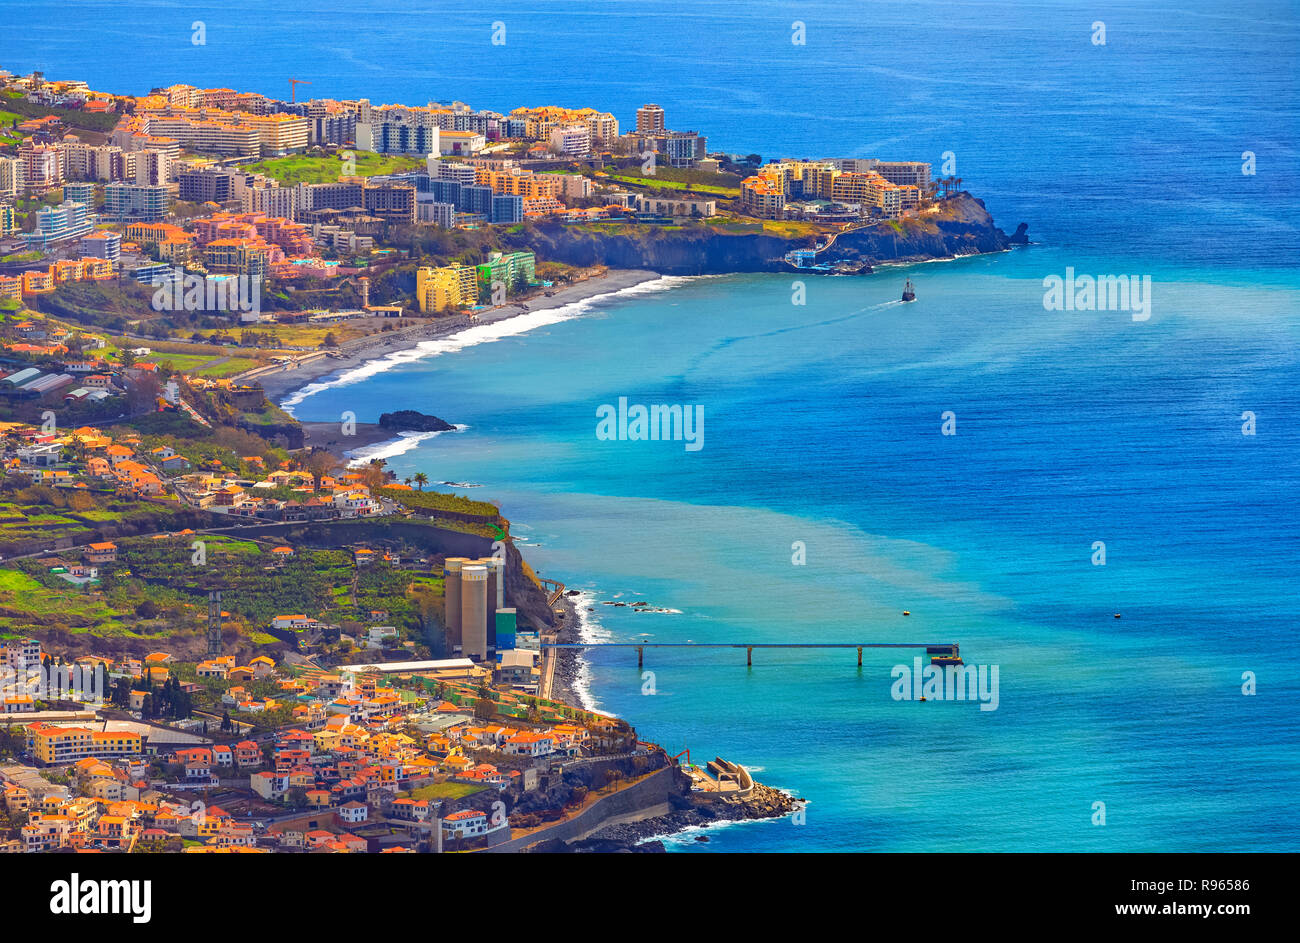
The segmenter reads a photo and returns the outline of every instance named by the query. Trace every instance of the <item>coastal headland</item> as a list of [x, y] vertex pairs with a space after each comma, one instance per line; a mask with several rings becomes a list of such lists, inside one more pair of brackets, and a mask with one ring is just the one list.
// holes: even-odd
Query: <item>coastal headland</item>
[[813, 234], [794, 231], [789, 235], [776, 235], [766, 229], [756, 232], [698, 225], [665, 231], [647, 226], [643, 232], [605, 232], [547, 223], [515, 237], [542, 256], [573, 265], [605, 265], [615, 268], [651, 269], [663, 275], [694, 275], [793, 271], [785, 256], [792, 252], [817, 248], [817, 263], [856, 265], [860, 273], [870, 273], [872, 265], [887, 262], [918, 262], [1000, 251], [1028, 242], [1027, 225], [1021, 223], [1011, 235], [998, 228], [982, 200], [964, 192], [945, 199], [921, 215], [894, 220], [878, 220]]

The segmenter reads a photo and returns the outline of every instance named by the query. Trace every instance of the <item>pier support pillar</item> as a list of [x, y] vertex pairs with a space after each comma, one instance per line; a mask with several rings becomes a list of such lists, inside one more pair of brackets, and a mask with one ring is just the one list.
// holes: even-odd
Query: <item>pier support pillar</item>
[[862, 667], [862, 647], [857, 647], [857, 667]]
[[747, 647], [747, 667], [752, 667], [752, 647]]
[[642, 669], [643, 665], [643, 654], [644, 650], [642, 646], [637, 646], [638, 663], [637, 667]]

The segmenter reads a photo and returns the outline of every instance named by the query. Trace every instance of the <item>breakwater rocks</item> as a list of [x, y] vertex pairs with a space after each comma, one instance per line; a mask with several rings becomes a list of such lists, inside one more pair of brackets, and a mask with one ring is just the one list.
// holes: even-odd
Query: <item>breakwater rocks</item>
[[649, 851], [664, 850], [657, 837], [678, 833], [690, 828], [702, 828], [724, 822], [787, 818], [800, 808], [802, 801], [771, 787], [756, 783], [746, 798], [731, 801], [701, 798], [688, 792], [672, 797], [673, 810], [664, 815], [636, 822], [609, 826], [598, 831], [585, 842], [571, 843], [567, 851], [596, 851], [601, 852], [626, 850]]

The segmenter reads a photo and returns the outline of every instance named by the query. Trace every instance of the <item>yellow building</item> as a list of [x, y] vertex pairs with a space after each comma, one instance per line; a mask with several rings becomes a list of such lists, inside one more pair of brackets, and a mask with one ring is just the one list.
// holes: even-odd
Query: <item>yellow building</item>
[[476, 304], [478, 300], [478, 288], [476, 268], [458, 263], [453, 263], [449, 266], [439, 268], [423, 267], [417, 269], [417, 299], [421, 312], [434, 313], [450, 308], [464, 307]]
[[136, 755], [142, 753], [142, 739], [140, 734], [128, 731], [101, 731], [78, 727], [63, 727], [41, 724], [28, 727], [33, 742], [32, 747], [33, 756], [40, 762], [47, 765], [63, 765], [85, 758]]
[[760, 218], [779, 219], [783, 216], [785, 201], [781, 177], [776, 174], [766, 174], [758, 176], [752, 176], [744, 179], [741, 184], [741, 205], [748, 212]]
[[556, 175], [543, 175], [513, 168], [497, 171], [481, 167], [476, 172], [476, 184], [489, 187], [496, 193], [511, 195], [518, 195], [526, 199], [555, 198], [559, 193], [563, 181]]

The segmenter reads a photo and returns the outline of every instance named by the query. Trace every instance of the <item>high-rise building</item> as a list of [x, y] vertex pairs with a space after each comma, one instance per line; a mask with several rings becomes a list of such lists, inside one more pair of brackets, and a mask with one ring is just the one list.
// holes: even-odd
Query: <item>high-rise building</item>
[[142, 150], [135, 155], [135, 169], [134, 182], [141, 186], [155, 186], [166, 185], [169, 180], [169, 169], [170, 161], [168, 156], [165, 152], [156, 150]]
[[301, 214], [322, 209], [346, 210], [355, 207], [364, 208], [364, 189], [362, 184], [349, 182], [315, 184], [298, 184], [295, 188], [296, 211]]
[[16, 198], [23, 193], [24, 183], [23, 159], [19, 158], [13, 158], [0, 156], [0, 200]]
[[493, 191], [489, 186], [470, 185], [461, 187], [457, 207], [463, 212], [486, 217], [490, 214]]
[[367, 120], [356, 123], [354, 132], [357, 149], [385, 153], [398, 153], [428, 155], [440, 153], [440, 125], [442, 110], [430, 107], [412, 107], [395, 105], [370, 108]]
[[931, 177], [931, 165], [925, 162], [913, 161], [875, 161], [874, 171], [890, 183], [902, 186], [914, 186], [923, 191], [929, 188]]
[[700, 160], [705, 158], [707, 141], [705, 137], [693, 131], [659, 131], [651, 133], [638, 131], [627, 136], [626, 141], [634, 152], [638, 154], [652, 152], [658, 155], [659, 160], [673, 167], [693, 167]]
[[502, 283], [509, 294], [526, 288], [535, 280], [535, 254], [530, 250], [507, 254], [493, 252], [488, 262], [477, 266], [479, 286], [482, 291], [490, 292], [495, 283]]
[[100, 230], [89, 233], [82, 238], [80, 247], [84, 257], [101, 258], [116, 264], [120, 262], [121, 234], [108, 230]]
[[590, 153], [592, 137], [590, 127], [584, 124], [572, 124], [553, 128], [550, 132], [549, 141], [552, 150], [560, 155], [571, 156], [582, 156]]
[[438, 268], [422, 267], [417, 269], [417, 284], [416, 289], [417, 301], [421, 311], [425, 313], [437, 313], [448, 309], [470, 306], [478, 303], [478, 284], [476, 267], [453, 263], [448, 266]]
[[225, 203], [236, 198], [236, 181], [237, 171], [226, 169], [202, 169], [181, 172], [177, 177], [179, 188], [178, 197], [184, 201]]
[[78, 202], [92, 207], [94, 200], [94, 185], [90, 183], [65, 183], [63, 187], [63, 199], [67, 201]]
[[449, 229], [454, 227], [456, 207], [454, 203], [431, 200], [417, 200], [416, 207], [416, 221], [422, 223], [428, 223], [442, 228]]
[[66, 240], [84, 236], [93, 230], [93, 225], [88, 214], [86, 205], [81, 203], [66, 201], [56, 206], [44, 207], [36, 212], [36, 230], [23, 236], [29, 250], [35, 249], [44, 250], [53, 244]]
[[19, 156], [23, 164], [22, 177], [25, 189], [31, 192], [43, 192], [61, 185], [65, 177], [65, 158], [63, 145], [38, 145], [33, 143], [31, 138], [26, 138], [19, 147]]
[[489, 215], [489, 222], [495, 224], [510, 224], [522, 222], [524, 218], [523, 200], [522, 196], [506, 194], [494, 194], [491, 201], [491, 207]]
[[165, 185], [133, 185], [122, 182], [110, 182], [104, 187], [105, 198], [103, 212], [106, 217], [120, 221], [141, 220], [145, 221], [160, 220], [168, 214], [169, 192]]
[[637, 109], [636, 118], [636, 133], [662, 133], [665, 129], [665, 113], [663, 108], [656, 104], [647, 104]]
[[368, 185], [363, 188], [363, 206], [367, 212], [385, 221], [403, 224], [409, 224], [415, 221], [416, 188], [408, 184], [385, 184], [376, 186]]
[[425, 163], [430, 177], [441, 180], [450, 180], [465, 185], [473, 185], [476, 181], [477, 170], [474, 165], [460, 161], [443, 160], [430, 156]]

